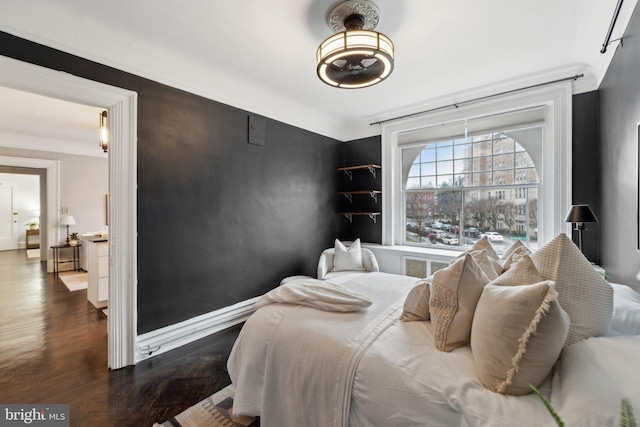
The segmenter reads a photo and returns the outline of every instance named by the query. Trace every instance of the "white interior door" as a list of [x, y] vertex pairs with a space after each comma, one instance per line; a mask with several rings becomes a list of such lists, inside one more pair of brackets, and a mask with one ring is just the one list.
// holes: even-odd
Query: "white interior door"
[[14, 207], [13, 186], [9, 184], [2, 184], [0, 187], [0, 250], [14, 250], [18, 249], [19, 230], [18, 217], [18, 213], [14, 211]]

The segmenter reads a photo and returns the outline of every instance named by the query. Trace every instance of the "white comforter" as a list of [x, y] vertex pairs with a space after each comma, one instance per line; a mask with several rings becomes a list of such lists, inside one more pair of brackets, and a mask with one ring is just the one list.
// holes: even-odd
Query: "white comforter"
[[[382, 273], [370, 273], [361, 276], [337, 279], [345, 288], [371, 296], [374, 305], [365, 310], [353, 313], [334, 313], [288, 304], [271, 304], [258, 310], [247, 322], [234, 346], [228, 365], [230, 376], [236, 387], [234, 411], [241, 414], [261, 416], [261, 425], [266, 427], [329, 426], [556, 426], [539, 398], [532, 394], [520, 397], [499, 395], [485, 389], [477, 379], [470, 348], [466, 346], [445, 354], [433, 346], [430, 322], [400, 322], [401, 301], [416, 281]], [[629, 397], [637, 415], [640, 410], [640, 369], [636, 363], [640, 349], [640, 335], [593, 338], [579, 342], [565, 349], [552, 374], [540, 387], [568, 426], [600, 426], [617, 424], [621, 397]]]

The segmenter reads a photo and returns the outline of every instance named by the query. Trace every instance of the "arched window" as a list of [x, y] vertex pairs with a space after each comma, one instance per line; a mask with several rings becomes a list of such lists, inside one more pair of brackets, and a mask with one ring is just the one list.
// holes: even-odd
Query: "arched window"
[[[496, 233], [498, 229], [513, 230], [506, 234], [499, 234], [504, 239], [528, 239], [532, 248], [550, 241], [560, 233], [570, 233], [571, 225], [564, 221], [567, 208], [571, 203], [571, 105], [572, 83], [561, 82], [509, 93], [461, 105], [431, 109], [423, 114], [401, 117], [382, 125], [382, 246], [404, 246], [397, 249], [412, 256], [439, 255], [431, 250], [410, 246], [428, 244], [417, 228], [417, 222], [408, 213], [409, 196], [416, 198], [413, 204], [424, 205], [425, 210], [431, 205], [442, 220], [436, 218], [432, 221], [451, 228], [443, 222], [444, 214], [435, 210], [436, 201], [445, 207], [445, 199], [460, 201], [459, 214], [455, 214], [458, 224], [458, 250], [464, 245], [467, 237], [477, 235], [477, 231]], [[476, 159], [472, 151], [472, 161], [459, 154], [462, 146], [470, 144], [473, 151], [474, 138], [478, 140], [477, 150], [483, 149], [480, 139], [483, 135], [501, 135], [513, 140], [513, 165], [506, 160], [494, 161], [505, 153], [491, 147], [491, 159]], [[488, 208], [475, 212], [478, 219], [474, 220], [467, 206], [488, 201], [503, 201], [503, 209], [508, 208], [506, 201], [513, 201], [514, 224], [509, 223], [511, 217], [499, 215], [494, 225], [481, 215], [492, 215]], [[438, 157], [438, 143], [450, 143], [450, 152], [443, 146], [441, 156], [436, 158], [435, 165], [423, 160], [422, 151], [430, 146]], [[495, 142], [485, 138], [483, 142], [490, 145]], [[423, 187], [423, 178], [427, 185], [431, 182], [433, 187]], [[435, 246], [446, 247], [439, 240]], [[538, 200], [535, 204], [522, 202], [534, 200]], [[437, 167], [435, 172], [428, 170], [433, 166]], [[420, 173], [413, 168], [419, 165]], [[451, 152], [451, 159], [445, 158]]]
[[542, 125], [532, 125], [509, 130], [482, 132], [472, 136], [441, 139], [422, 144], [416, 143], [402, 149], [404, 207], [406, 231], [405, 244], [464, 248], [469, 246], [486, 234], [498, 252], [512, 244], [514, 239], [522, 240], [533, 249], [537, 248], [538, 174], [532, 157], [518, 140], [526, 141], [527, 145], [537, 145], [542, 143]]

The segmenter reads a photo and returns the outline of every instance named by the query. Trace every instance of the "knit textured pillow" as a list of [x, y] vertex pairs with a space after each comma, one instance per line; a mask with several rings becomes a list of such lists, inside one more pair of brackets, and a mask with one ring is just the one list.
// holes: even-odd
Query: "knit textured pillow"
[[571, 323], [565, 346], [590, 337], [604, 335], [607, 331], [613, 312], [613, 289], [603, 277], [597, 273], [575, 244], [563, 232], [532, 255], [531, 259], [542, 276], [547, 280], [555, 281], [555, 288], [559, 294], [558, 301], [570, 317]]
[[456, 260], [447, 268], [437, 271], [433, 276], [433, 282], [429, 304], [431, 319], [434, 335], [434, 344], [439, 350], [448, 352], [458, 347], [463, 346], [469, 343], [474, 312], [483, 287], [490, 281], [480, 267], [473, 259], [469, 253]]
[[477, 374], [483, 385], [490, 390], [499, 393], [513, 395], [523, 395], [531, 392], [529, 384], [538, 387], [549, 373], [561, 353], [569, 328], [569, 318], [558, 303], [556, 294], [551, 281], [544, 281], [539, 283], [520, 286], [502, 286], [491, 283], [485, 286], [475, 312], [471, 337], [471, 347]]

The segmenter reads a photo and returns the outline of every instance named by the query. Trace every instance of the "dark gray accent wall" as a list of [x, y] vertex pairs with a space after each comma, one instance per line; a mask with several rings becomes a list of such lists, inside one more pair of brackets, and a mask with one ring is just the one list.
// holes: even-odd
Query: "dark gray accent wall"
[[[599, 124], [598, 91], [594, 91], [572, 96], [572, 115], [573, 119], [572, 128], [573, 139], [572, 144], [572, 194], [573, 204], [588, 204], [598, 219], [601, 215], [601, 190], [600, 185], [601, 177], [600, 168]], [[590, 261], [598, 264], [600, 260], [599, 244], [600, 240], [600, 222], [585, 224], [586, 228], [583, 232], [583, 252]], [[577, 244], [579, 239], [577, 231], [573, 231], [573, 239]]]
[[640, 283], [634, 278], [640, 269], [640, 254], [637, 240], [639, 224], [638, 215], [638, 124], [640, 120], [640, 9], [636, 7], [623, 37], [623, 45], [618, 46], [607, 72], [599, 88], [601, 157], [602, 178], [601, 182], [602, 200], [602, 211], [600, 216], [601, 238], [601, 264], [613, 282], [620, 282], [640, 290]]
[[282, 278], [296, 274], [315, 275], [319, 256], [323, 249], [333, 246], [333, 241], [343, 227], [343, 218], [337, 216], [339, 179], [336, 169], [342, 162], [343, 146], [338, 141], [272, 120], [266, 119], [264, 146], [248, 144], [248, 134], [250, 113], [0, 32], [0, 55], [6, 56], [138, 92], [138, 290], [138, 333], [144, 333], [257, 296], [277, 286]]

